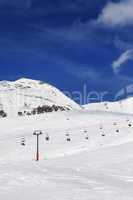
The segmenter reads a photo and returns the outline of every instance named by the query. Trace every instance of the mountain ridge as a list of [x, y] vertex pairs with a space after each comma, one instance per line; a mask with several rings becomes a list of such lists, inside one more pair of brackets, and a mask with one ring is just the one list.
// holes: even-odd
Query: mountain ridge
[[59, 110], [80, 109], [80, 107], [77, 103], [70, 99], [61, 92], [60, 90], [53, 86], [47, 83], [43, 82], [39, 80], [35, 80], [26, 78], [21, 78], [15, 81], [0, 81], [0, 111], [4, 111], [8, 116], [16, 116], [21, 113], [22, 116], [25, 112], [25, 114], [29, 114], [29, 115], [34, 111], [39, 107], [41, 107], [43, 112], [45, 112], [45, 108], [48, 112], [49, 109], [51, 112], [51, 108], [55, 111]]

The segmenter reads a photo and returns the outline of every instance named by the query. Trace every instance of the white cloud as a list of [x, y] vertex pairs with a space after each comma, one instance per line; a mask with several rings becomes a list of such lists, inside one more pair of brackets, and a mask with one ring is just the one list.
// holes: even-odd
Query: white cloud
[[113, 62], [112, 66], [114, 73], [120, 73], [118, 72], [122, 69], [120, 68], [123, 68], [125, 63], [129, 60], [133, 60], [133, 49], [129, 50], [125, 51], [127, 52], [122, 53], [120, 57], [115, 61]]
[[102, 12], [97, 20], [98, 23], [103, 24], [106, 26], [114, 27], [116, 26], [120, 26], [133, 25], [133, 0], [124, 0], [118, 3], [109, 2], [103, 9]]

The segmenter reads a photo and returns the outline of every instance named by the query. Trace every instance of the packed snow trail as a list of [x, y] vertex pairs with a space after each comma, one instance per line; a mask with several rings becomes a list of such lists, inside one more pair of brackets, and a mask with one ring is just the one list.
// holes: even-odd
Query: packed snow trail
[[[133, 155], [132, 151], [133, 147], [133, 125], [132, 116], [128, 115], [115, 113], [98, 112], [83, 110], [85, 111], [70, 111], [54, 113], [43, 115], [22, 117], [10, 119], [0, 119], [0, 175], [0, 198], [3, 200], [8, 200], [12, 199], [17, 200], [27, 200], [31, 199], [48, 200], [108, 200], [128, 200], [132, 199], [133, 193]], [[40, 162], [35, 162], [36, 144], [36, 137], [32, 135], [35, 130], [41, 130], [45, 133], [40, 136]], [[23, 137], [25, 140], [25, 146], [20, 145]], [[46, 136], [48, 133], [50, 140], [46, 141]], [[70, 138], [69, 143], [67, 140], [68, 134]]]

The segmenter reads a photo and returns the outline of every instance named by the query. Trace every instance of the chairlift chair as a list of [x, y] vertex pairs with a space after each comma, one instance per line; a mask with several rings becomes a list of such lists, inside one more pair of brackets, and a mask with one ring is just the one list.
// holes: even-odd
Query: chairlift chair
[[46, 135], [45, 140], [47, 141], [51, 140], [50, 139], [49, 135]]

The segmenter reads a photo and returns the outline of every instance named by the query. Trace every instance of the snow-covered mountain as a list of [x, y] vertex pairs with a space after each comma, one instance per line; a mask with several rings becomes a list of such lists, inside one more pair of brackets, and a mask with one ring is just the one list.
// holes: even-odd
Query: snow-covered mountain
[[133, 114], [133, 97], [132, 97], [119, 101], [113, 102], [109, 102], [93, 103], [82, 106], [84, 107], [84, 109], [92, 111], [100, 111], [113, 112], [122, 113]]
[[37, 107], [47, 106], [46, 109], [48, 109], [52, 107], [53, 106], [57, 106], [53, 108], [55, 109], [54, 110], [60, 109], [58, 110], [69, 109], [78, 109], [81, 107], [80, 106], [66, 96], [60, 91], [54, 87], [48, 84], [41, 81], [28, 79], [24, 78], [22, 78], [16, 81], [0, 81], [0, 114], [4, 116], [7, 114], [9, 116], [15, 116], [19, 113], [20, 115], [25, 114], [31, 114], [31, 112], [34, 112]]
[[[22, 78], [16, 81], [0, 81], [0, 116], [4, 116], [12, 117], [20, 115], [29, 115], [37, 113], [48, 112], [60, 110], [64, 110], [81, 109], [81, 106], [79, 105], [71, 99], [64, 95], [61, 91], [47, 83], [38, 80], [34, 80], [25, 78]], [[112, 102], [108, 102], [94, 103], [88, 104], [83, 106], [84, 109], [90, 111], [101, 111], [123, 113], [133, 114], [133, 97], [131, 97], [120, 101]]]

